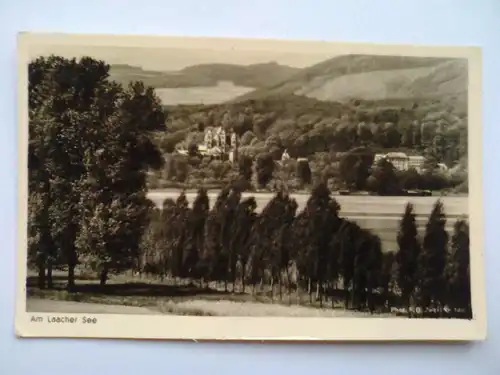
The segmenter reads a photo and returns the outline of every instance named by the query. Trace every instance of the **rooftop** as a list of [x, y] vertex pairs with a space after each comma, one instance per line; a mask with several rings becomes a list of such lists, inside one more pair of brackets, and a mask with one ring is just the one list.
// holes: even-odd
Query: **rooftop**
[[405, 153], [399, 152], [390, 152], [386, 154], [386, 157], [393, 158], [408, 158], [408, 157]]

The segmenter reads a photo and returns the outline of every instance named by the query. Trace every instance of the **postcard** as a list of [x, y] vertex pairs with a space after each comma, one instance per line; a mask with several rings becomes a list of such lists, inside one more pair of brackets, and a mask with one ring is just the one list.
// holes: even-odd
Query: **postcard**
[[293, 40], [20, 33], [18, 38], [19, 90], [18, 280], [15, 324], [17, 336], [205, 340], [332, 341], [481, 340], [486, 337], [482, 184], [481, 51], [479, 47], [392, 45]]

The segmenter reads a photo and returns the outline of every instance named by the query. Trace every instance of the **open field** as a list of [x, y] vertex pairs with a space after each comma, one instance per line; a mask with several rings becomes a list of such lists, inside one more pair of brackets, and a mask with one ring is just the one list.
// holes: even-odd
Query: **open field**
[[[151, 308], [112, 304], [64, 301], [36, 298], [27, 298], [27, 312], [83, 314], [121, 314], [144, 315], [163, 315], [167, 314], [174, 315], [220, 316], [283, 317], [373, 317], [393, 317], [393, 314], [372, 314], [339, 309], [334, 310], [328, 309], [310, 308], [302, 306], [288, 306], [277, 304], [270, 304], [250, 302], [242, 302], [222, 300], [217, 301], [209, 300], [192, 300], [175, 303], [170, 303], [158, 300], [158, 308]], [[162, 311], [162, 307], [175, 306], [178, 314], [167, 311]], [[188, 314], [191, 310], [194, 314]]]
[[[357, 222], [364, 228], [373, 230], [381, 238], [384, 250], [395, 250], [398, 225], [407, 202], [412, 202], [417, 216], [417, 223], [421, 231], [424, 227], [432, 208], [438, 197], [402, 197], [398, 196], [392, 197], [368, 196], [334, 196], [341, 206], [341, 215]], [[469, 212], [468, 197], [441, 197], [448, 220], [447, 228], [451, 231], [455, 221], [460, 218], [467, 217]], [[160, 207], [165, 198], [177, 199], [180, 191], [170, 190], [154, 190], [149, 192], [149, 198]], [[273, 193], [244, 193], [243, 197], [255, 196], [257, 204], [257, 211], [261, 211], [272, 197]], [[290, 194], [298, 202], [298, 210], [302, 210], [307, 202], [308, 194]], [[210, 205], [215, 202], [218, 192], [209, 190]], [[186, 193], [188, 200], [191, 204], [196, 196], [195, 191]]]
[[75, 293], [69, 293], [64, 290], [66, 281], [65, 273], [57, 270], [54, 274], [54, 290], [38, 290], [34, 276], [28, 277], [27, 312], [34, 312], [110, 314], [125, 314], [144, 315], [161, 314], [211, 316], [253, 316], [322, 317], [392, 317], [397, 315], [387, 313], [381, 314], [347, 310], [336, 304], [333, 310], [330, 303], [326, 301], [321, 309], [317, 300], [311, 305], [308, 301], [307, 296], [303, 296], [299, 305], [294, 292], [292, 296], [284, 295], [280, 302], [276, 295], [273, 300], [264, 294], [236, 293], [225, 292], [214, 283], [208, 288], [200, 288], [191, 283], [185, 283], [181, 285], [173, 285], [172, 280], [159, 281], [158, 279], [140, 279], [124, 274], [112, 276], [107, 285], [103, 287], [99, 286], [97, 278], [81, 277], [76, 281], [77, 288]]

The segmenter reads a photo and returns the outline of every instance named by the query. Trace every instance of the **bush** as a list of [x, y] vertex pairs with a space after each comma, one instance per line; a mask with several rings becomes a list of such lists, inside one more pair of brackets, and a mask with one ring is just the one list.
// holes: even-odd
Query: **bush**
[[255, 171], [257, 179], [257, 183], [260, 188], [265, 187], [272, 179], [275, 166], [275, 163], [271, 154], [267, 153], [263, 153], [258, 155], [256, 160], [255, 167]]
[[312, 180], [312, 175], [308, 160], [304, 159], [299, 159], [297, 162], [297, 169], [296, 174], [298, 179], [302, 186], [311, 184]]

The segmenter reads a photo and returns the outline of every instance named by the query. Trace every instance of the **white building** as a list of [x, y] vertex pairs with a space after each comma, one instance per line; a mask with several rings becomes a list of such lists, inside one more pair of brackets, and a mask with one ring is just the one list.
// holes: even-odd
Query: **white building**
[[413, 168], [419, 172], [423, 171], [425, 160], [424, 156], [408, 156], [402, 152], [390, 152], [386, 154], [375, 154], [374, 161], [373, 165], [376, 166], [378, 162], [382, 159], [389, 161], [397, 170], [404, 171]]
[[423, 171], [424, 164], [425, 162], [425, 158], [422, 156], [409, 156], [408, 164], [408, 168], [413, 168], [419, 172]]

